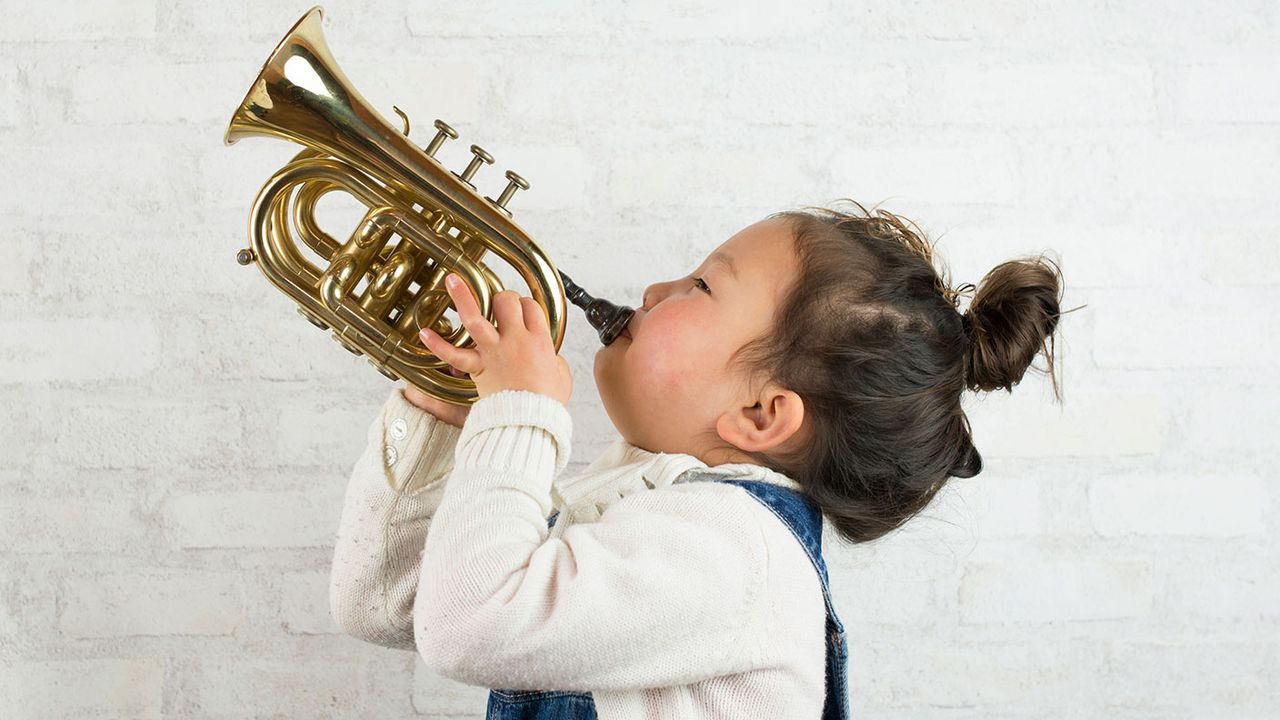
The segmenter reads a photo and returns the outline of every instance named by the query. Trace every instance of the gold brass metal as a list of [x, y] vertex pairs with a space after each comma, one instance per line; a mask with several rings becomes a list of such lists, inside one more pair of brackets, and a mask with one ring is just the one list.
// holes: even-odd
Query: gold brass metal
[[[298, 312], [353, 353], [364, 355], [387, 378], [401, 378], [428, 395], [453, 404], [471, 404], [478, 398], [473, 380], [447, 374], [448, 365], [425, 348], [417, 332], [428, 326], [459, 348], [471, 341], [465, 327], [452, 328], [443, 313], [452, 305], [442, 281], [449, 272], [457, 273], [472, 290], [485, 317], [491, 317], [492, 296], [504, 289], [498, 277], [480, 261], [490, 251], [515, 268], [547, 315], [554, 346], [559, 351], [565, 330], [565, 283], [539, 246], [512, 220], [506, 204], [516, 190], [530, 187], [517, 173], [507, 171], [508, 184], [497, 200], [479, 195], [471, 179], [483, 164], [492, 164], [493, 156], [472, 144], [473, 159], [460, 175], [444, 169], [433, 155], [445, 141], [459, 134], [442, 120], [435, 121], [436, 135], [424, 150], [408, 140], [408, 118], [396, 107], [405, 128], [400, 132], [375, 112], [335, 63], [321, 33], [322, 9], [317, 6], [305, 13], [274, 49], [229, 123], [224, 140], [228, 145], [248, 136], [271, 136], [301, 144], [305, 148], [266, 182], [254, 202], [249, 225], [250, 247], [238, 251], [239, 264], [256, 263], [269, 280], [298, 304]], [[369, 208], [344, 244], [320, 229], [313, 214], [320, 198], [331, 191], [348, 192]], [[600, 311], [588, 317], [607, 346], [630, 318], [631, 310], [593, 299], [572, 285], [575, 302], [591, 300]], [[316, 267], [299, 252], [299, 240], [327, 262], [327, 268]]]

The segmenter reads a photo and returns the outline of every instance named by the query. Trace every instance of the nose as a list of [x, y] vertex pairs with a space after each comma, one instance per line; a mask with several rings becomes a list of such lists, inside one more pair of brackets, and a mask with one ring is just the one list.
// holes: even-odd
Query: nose
[[647, 311], [652, 308], [651, 301], [651, 297], [655, 303], [661, 298], [661, 291], [671, 283], [667, 282], [661, 282], [652, 284], [645, 288], [642, 297], [642, 309]]

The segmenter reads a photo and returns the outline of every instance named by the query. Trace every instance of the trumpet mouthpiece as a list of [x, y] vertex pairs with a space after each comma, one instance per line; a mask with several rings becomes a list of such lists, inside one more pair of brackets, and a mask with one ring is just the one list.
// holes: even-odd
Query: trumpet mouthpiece
[[636, 311], [628, 306], [618, 305], [607, 300], [593, 297], [569, 278], [562, 270], [560, 274], [565, 288], [565, 297], [573, 304], [583, 309], [589, 324], [597, 330], [602, 344], [608, 346], [622, 333]]

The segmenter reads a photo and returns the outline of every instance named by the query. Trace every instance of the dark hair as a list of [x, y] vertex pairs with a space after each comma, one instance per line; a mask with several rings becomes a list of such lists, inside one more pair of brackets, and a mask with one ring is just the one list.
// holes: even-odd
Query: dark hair
[[753, 378], [767, 377], [801, 396], [809, 429], [805, 446], [785, 454], [747, 452], [753, 461], [796, 479], [844, 540], [852, 544], [874, 540], [897, 528], [927, 506], [948, 477], [973, 477], [984, 466], [960, 403], [962, 390], [1013, 390], [1038, 354], [1045, 350], [1055, 398], [1062, 401], [1053, 367], [1053, 344], [1063, 286], [1059, 265], [1040, 255], [1000, 263], [981, 280], [967, 310], [962, 314], [945, 272], [935, 271], [933, 247], [901, 217], [880, 209], [873, 215], [852, 199], [862, 215], [824, 208], [782, 211], [768, 216], [790, 221], [799, 269], [796, 282], [783, 293], [771, 331], [741, 348], [733, 361]]

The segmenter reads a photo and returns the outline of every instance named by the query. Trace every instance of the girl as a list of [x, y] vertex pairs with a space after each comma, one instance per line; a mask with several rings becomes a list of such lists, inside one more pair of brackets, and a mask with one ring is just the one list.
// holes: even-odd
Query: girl
[[476, 348], [456, 349], [425, 330], [426, 347], [476, 382], [479, 398], [469, 409], [446, 405], [409, 388], [392, 390], [349, 481], [331, 576], [331, 609], [343, 631], [372, 643], [417, 651], [440, 675], [490, 689], [489, 718], [848, 718], [845, 632], [833, 606], [820, 545], [825, 523], [847, 544], [879, 539], [926, 507], [948, 477], [974, 477], [983, 467], [960, 402], [962, 390], [1011, 390], [1042, 351], [1059, 401], [1052, 346], [1063, 285], [1058, 266], [1040, 256], [1002, 263], [987, 274], [963, 314], [922, 235], [887, 210], [872, 214], [855, 202], [861, 213], [815, 208], [776, 213], [728, 238], [690, 276], [649, 286], [623, 337], [596, 352], [594, 373], [603, 403], [621, 437], [580, 474], [557, 478], [570, 458], [569, 372], [552, 347], [545, 315], [533, 301], [506, 290], [493, 298], [497, 329], [480, 314], [469, 289], [449, 288]]

